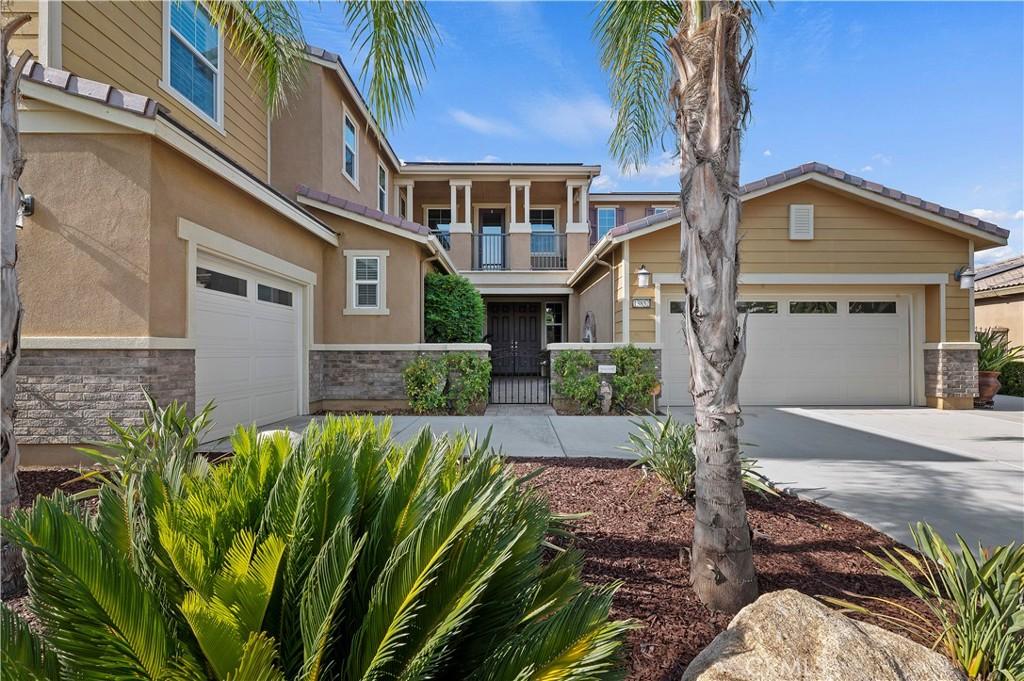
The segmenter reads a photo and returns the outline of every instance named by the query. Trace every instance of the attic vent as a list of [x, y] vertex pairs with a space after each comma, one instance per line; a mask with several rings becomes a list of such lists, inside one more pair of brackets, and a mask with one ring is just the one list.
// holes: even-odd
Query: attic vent
[[814, 224], [813, 204], [791, 204], [789, 216], [789, 238], [792, 240], [809, 240], [813, 239]]

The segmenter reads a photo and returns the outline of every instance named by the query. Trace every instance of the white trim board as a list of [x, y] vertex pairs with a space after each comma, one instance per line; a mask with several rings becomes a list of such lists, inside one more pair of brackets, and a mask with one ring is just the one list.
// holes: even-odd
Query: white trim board
[[548, 286], [528, 287], [508, 287], [482, 286], [474, 284], [475, 287], [481, 295], [561, 295], [574, 293], [571, 287]]
[[385, 352], [412, 351], [491, 351], [491, 345], [487, 343], [408, 343], [404, 344], [314, 344], [310, 347], [310, 351], [362, 351]]
[[182, 218], [178, 218], [178, 237], [186, 241], [193, 242], [205, 250], [241, 263], [269, 271], [275, 274], [302, 284], [314, 285], [318, 282], [316, 273], [241, 242]]
[[647, 349], [662, 349], [659, 343], [624, 343], [622, 342], [598, 343], [570, 342], [568, 343], [556, 343], [547, 345], [547, 349], [552, 350], [610, 350], [631, 345], [638, 348]]
[[105, 336], [86, 337], [82, 336], [27, 336], [21, 338], [21, 347], [25, 349], [42, 350], [195, 350], [195, 342], [189, 338], [139, 336], [135, 337]]
[[745, 274], [741, 272], [738, 278], [740, 284], [761, 285], [783, 284], [798, 285], [839, 285], [860, 284], [883, 285], [914, 285], [943, 284], [947, 283], [950, 275], [946, 273], [894, 273], [890, 274], [880, 273], [852, 273], [848, 274], [834, 273], [749, 273]]

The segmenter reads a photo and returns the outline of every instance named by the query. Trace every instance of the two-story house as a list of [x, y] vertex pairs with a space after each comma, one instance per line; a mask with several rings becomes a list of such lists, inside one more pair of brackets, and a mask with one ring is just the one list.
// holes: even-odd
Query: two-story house
[[[22, 1], [13, 4], [35, 16], [13, 47], [36, 55], [22, 80], [21, 128], [28, 161], [21, 188], [35, 200], [19, 234], [21, 286], [26, 309], [19, 388], [19, 437], [31, 462], [59, 461], [72, 445], [102, 434], [106, 417], [133, 418], [142, 405], [140, 385], [160, 400], [217, 401], [218, 436], [234, 423], [265, 423], [319, 409], [402, 407], [401, 368], [418, 353], [450, 350], [427, 342], [423, 332], [423, 278], [429, 271], [460, 272], [477, 286], [486, 304], [485, 337], [460, 349], [494, 354], [496, 374], [509, 369], [502, 358], [580, 347], [602, 353], [622, 342], [649, 346], [658, 356], [665, 402], [687, 403], [689, 370], [683, 350], [678, 194], [661, 192], [605, 193], [590, 191], [601, 166], [581, 163], [403, 163], [375, 121], [341, 59], [321, 49], [307, 49], [305, 84], [276, 119], [266, 115], [260, 93], [201, 6], [194, 3]], [[743, 186], [740, 290], [750, 349], [741, 390], [748, 404], [889, 404], [970, 407], [976, 366], [970, 275], [975, 251], [1006, 244], [1007, 232], [997, 226], [820, 164], [810, 164]], [[525, 370], [545, 372], [535, 359]]]

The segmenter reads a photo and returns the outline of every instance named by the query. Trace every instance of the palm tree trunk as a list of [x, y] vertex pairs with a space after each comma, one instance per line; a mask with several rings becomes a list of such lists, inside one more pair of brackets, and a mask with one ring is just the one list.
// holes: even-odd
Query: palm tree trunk
[[745, 355], [745, 335], [736, 310], [738, 259], [740, 129], [749, 107], [744, 81], [749, 55], [740, 59], [741, 40], [748, 15], [739, 3], [714, 3], [705, 22], [699, 14], [709, 3], [697, 8], [690, 7], [669, 46], [677, 69], [676, 114], [681, 153], [682, 260], [686, 293], [685, 335], [690, 359], [691, 387], [696, 419], [696, 508], [690, 572], [693, 588], [704, 604], [714, 610], [733, 613], [757, 598], [758, 592], [742, 485], [737, 428], [739, 424], [738, 386]]
[[[2, 145], [0, 152], [0, 254], [2, 258], [2, 288], [0, 294], [0, 328], [2, 332], [2, 376], [0, 380], [0, 401], [2, 405], [2, 430], [0, 434], [0, 510], [5, 518], [19, 506], [20, 494], [17, 473], [20, 456], [14, 432], [16, 379], [20, 353], [20, 328], [23, 312], [19, 294], [16, 267], [17, 258], [16, 227], [19, 205], [18, 184], [25, 162], [21, 152], [17, 115], [18, 81], [30, 55], [27, 51], [12, 66], [8, 57], [9, 38], [31, 17], [23, 14], [7, 22], [2, 29], [2, 52], [4, 56], [0, 85], [0, 124], [2, 128]], [[20, 553], [5, 537], [0, 537], [0, 593], [6, 594], [17, 590], [23, 582], [24, 567]]]

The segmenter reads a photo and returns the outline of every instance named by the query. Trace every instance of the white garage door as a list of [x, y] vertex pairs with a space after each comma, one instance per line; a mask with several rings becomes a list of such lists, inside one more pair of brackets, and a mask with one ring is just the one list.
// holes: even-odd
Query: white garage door
[[[740, 403], [748, 405], [905, 405], [910, 403], [909, 311], [906, 297], [887, 295], [838, 296], [823, 294], [802, 297], [765, 296], [742, 301], [740, 305], [748, 311], [748, 352], [741, 379]], [[669, 295], [662, 327], [663, 351], [664, 403], [668, 405], [690, 405], [688, 359], [683, 351], [682, 302]]]
[[201, 254], [198, 258], [194, 284], [196, 288], [193, 325], [196, 342], [196, 405], [201, 407], [211, 400], [215, 402], [213, 438], [229, 435], [237, 424], [265, 424], [296, 415], [299, 407], [300, 373], [300, 292], [297, 286], [260, 271]]

